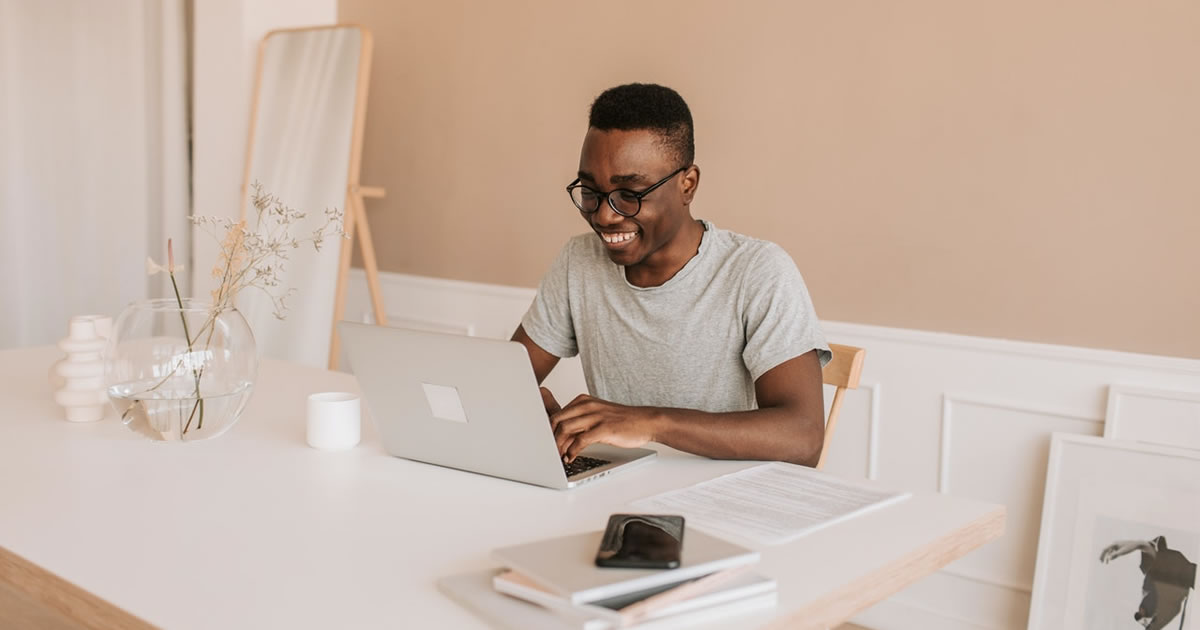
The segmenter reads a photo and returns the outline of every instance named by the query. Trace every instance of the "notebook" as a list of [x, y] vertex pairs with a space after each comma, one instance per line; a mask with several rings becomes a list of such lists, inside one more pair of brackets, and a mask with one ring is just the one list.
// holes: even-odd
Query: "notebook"
[[[485, 570], [444, 577], [437, 581], [437, 586], [441, 592], [469, 610], [494, 627], [510, 630], [609, 630], [615, 626], [610, 622], [581, 615], [562, 614], [516, 598], [496, 592], [491, 585], [498, 570]], [[666, 617], [652, 619], [633, 627], [639, 630], [673, 630], [693, 627], [697, 624], [707, 624], [731, 617], [750, 614], [772, 608], [778, 603], [776, 591], [772, 590], [747, 597], [690, 610]], [[760, 624], [766, 619], [756, 619]]]
[[[627, 625], [629, 621], [651, 620], [678, 615], [700, 609], [773, 592], [777, 587], [775, 580], [750, 572], [743, 566], [699, 578], [639, 591], [591, 603], [573, 604], [517, 573], [512, 571], [501, 572], [492, 579], [495, 591], [536, 604], [567, 617], [585, 616], [606, 621], [616, 627]], [[659, 597], [668, 597], [683, 590], [691, 589], [686, 596], [663, 606], [656, 606], [644, 615], [629, 615], [630, 611]], [[692, 588], [713, 577], [722, 578], [698, 589]]]
[[499, 562], [531, 579], [574, 604], [587, 603], [698, 577], [721, 570], [756, 563], [759, 559], [758, 552], [696, 530], [689, 530], [685, 536], [680, 566], [675, 569], [621, 569], [596, 567], [594, 560], [603, 532], [597, 531], [544, 540], [497, 549], [492, 554]]

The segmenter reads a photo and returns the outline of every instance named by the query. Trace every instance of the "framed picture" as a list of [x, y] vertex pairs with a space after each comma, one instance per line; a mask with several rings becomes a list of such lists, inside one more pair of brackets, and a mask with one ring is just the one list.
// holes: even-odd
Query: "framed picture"
[[1196, 597], [1197, 562], [1200, 558], [1200, 451], [1068, 434], [1053, 434], [1028, 630], [1100, 630], [1141, 629], [1200, 630], [1200, 601]]
[[1200, 391], [1173, 391], [1126, 385], [1112, 385], [1109, 389], [1105, 426], [1105, 437], [1172, 446], [1200, 449]]

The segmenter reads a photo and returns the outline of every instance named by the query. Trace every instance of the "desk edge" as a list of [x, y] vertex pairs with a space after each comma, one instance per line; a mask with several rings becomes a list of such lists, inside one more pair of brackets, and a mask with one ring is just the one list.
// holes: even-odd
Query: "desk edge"
[[67, 581], [0, 545], [0, 582], [11, 587], [15, 591], [24, 595], [41, 607], [61, 615], [85, 628], [99, 630], [109, 629], [124, 630], [154, 630], [158, 628], [72, 583]]
[[765, 626], [765, 630], [822, 630], [835, 627], [866, 609], [983, 545], [1002, 536], [1005, 530], [1006, 510], [1004, 506], [996, 505], [985, 514], [954, 530], [944, 537], [922, 546], [862, 576], [786, 615]]

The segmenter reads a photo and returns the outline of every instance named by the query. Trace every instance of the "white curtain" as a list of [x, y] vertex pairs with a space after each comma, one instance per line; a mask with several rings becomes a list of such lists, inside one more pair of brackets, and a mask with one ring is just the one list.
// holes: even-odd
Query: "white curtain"
[[0, 348], [47, 344], [65, 336], [68, 318], [82, 314], [117, 314], [128, 302], [164, 293], [164, 277], [147, 278], [144, 263], [147, 254], [162, 262], [168, 236], [175, 238], [176, 262], [187, 262], [190, 250], [187, 129], [186, 26], [184, 0], [0, 0]]

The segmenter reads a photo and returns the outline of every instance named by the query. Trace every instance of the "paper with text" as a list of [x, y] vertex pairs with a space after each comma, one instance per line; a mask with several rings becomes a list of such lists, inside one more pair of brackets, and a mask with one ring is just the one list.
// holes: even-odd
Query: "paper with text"
[[902, 500], [910, 495], [872, 487], [869, 483], [842, 479], [801, 466], [777, 462], [760, 465], [690, 486], [634, 501], [631, 505], [642, 512], [684, 515], [688, 527], [737, 536], [749, 541], [770, 545], [788, 542], [818, 529]]

